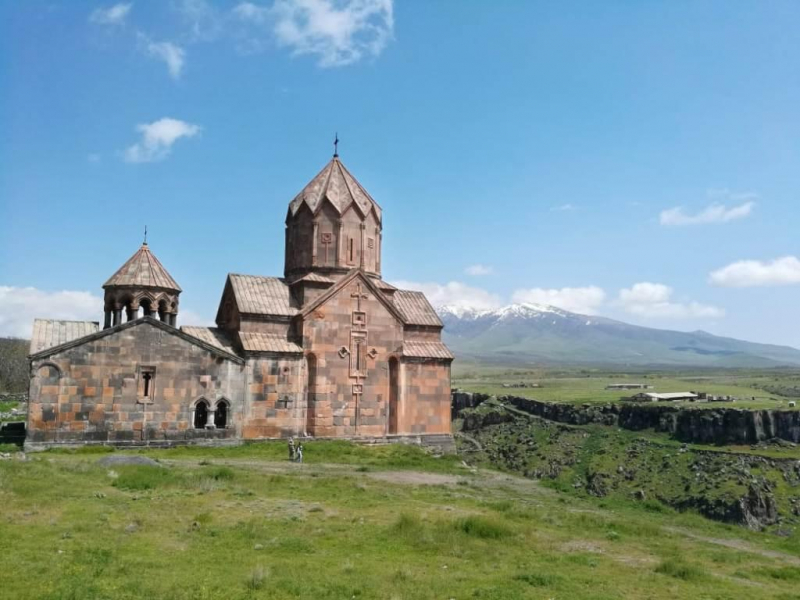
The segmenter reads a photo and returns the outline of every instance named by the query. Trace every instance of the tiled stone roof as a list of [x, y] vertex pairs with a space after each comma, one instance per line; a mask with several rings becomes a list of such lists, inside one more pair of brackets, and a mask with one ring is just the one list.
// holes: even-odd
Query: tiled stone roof
[[437, 341], [405, 341], [403, 344], [403, 355], [407, 357], [426, 358], [453, 359], [454, 356], [449, 349], [443, 342]]
[[376, 285], [380, 290], [384, 291], [388, 291], [392, 292], [397, 290], [398, 288], [382, 280], [379, 280], [376, 284]]
[[334, 157], [291, 202], [289, 207], [292, 215], [296, 214], [303, 202], [315, 213], [326, 197], [341, 215], [354, 202], [365, 216], [370, 210], [374, 209], [379, 221], [381, 220], [381, 208], [368, 193], [349, 172], [340, 161], [338, 157]]
[[77, 321], [64, 321], [44, 319], [34, 319], [33, 332], [31, 341], [30, 354], [35, 354], [42, 351], [97, 332], [99, 328], [99, 322]]
[[284, 280], [280, 278], [234, 274], [229, 275], [239, 312], [246, 314], [254, 314], [292, 317], [298, 313], [298, 309], [292, 306], [290, 289]]
[[201, 340], [208, 344], [225, 351], [236, 354], [231, 341], [221, 329], [212, 327], [182, 326], [181, 331], [185, 333]]
[[275, 333], [257, 332], [239, 332], [238, 334], [244, 350], [250, 352], [300, 353], [304, 352], [301, 346], [288, 340], [284, 336]]
[[114, 286], [157, 287], [180, 292], [182, 290], [151, 251], [145, 242], [139, 249], [103, 286], [104, 288]]
[[310, 282], [317, 283], [332, 284], [336, 282], [334, 280], [321, 274], [312, 272], [292, 281], [292, 284], [303, 282]]
[[435, 311], [422, 292], [403, 290], [397, 290], [393, 296], [393, 300], [396, 307], [403, 315], [407, 324], [411, 325], [434, 326], [442, 327], [443, 325]]

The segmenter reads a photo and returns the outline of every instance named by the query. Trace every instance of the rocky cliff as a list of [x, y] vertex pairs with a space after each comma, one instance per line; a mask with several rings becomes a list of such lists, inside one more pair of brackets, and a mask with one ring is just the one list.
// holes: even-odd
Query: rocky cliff
[[677, 440], [689, 443], [720, 444], [751, 444], [773, 439], [778, 439], [800, 444], [800, 411], [784, 410], [753, 410], [730, 408], [689, 408], [666, 405], [634, 404], [577, 405], [545, 402], [513, 396], [498, 397], [498, 402], [511, 405], [527, 413], [553, 421], [575, 425], [596, 424], [615, 426], [634, 431], [649, 429], [666, 433]]
[[800, 461], [795, 458], [774, 458], [752, 454], [721, 451], [697, 450], [675, 441], [660, 442], [617, 427], [602, 427], [597, 425], [620, 424], [612, 411], [597, 411], [595, 420], [588, 420], [586, 411], [571, 412], [549, 406], [539, 408], [552, 417], [554, 410], [561, 419], [572, 418], [584, 421], [582, 425], [569, 425], [534, 416], [515, 407], [492, 401], [462, 412], [464, 430], [460, 450], [468, 460], [483, 461], [544, 481], [567, 493], [612, 498], [642, 504], [650, 510], [694, 510], [707, 517], [756, 529], [769, 528], [778, 533], [788, 533], [800, 523]]

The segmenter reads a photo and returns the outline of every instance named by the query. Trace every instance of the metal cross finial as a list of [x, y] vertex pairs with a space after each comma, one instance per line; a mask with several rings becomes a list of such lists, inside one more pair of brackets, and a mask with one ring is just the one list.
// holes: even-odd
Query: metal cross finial
[[145, 224], [144, 233], [144, 240], [143, 242], [146, 246], [147, 242], [147, 227]]
[[335, 135], [334, 146], [334, 157], [338, 157], [338, 145], [339, 141], [338, 137], [338, 133], [337, 131]]

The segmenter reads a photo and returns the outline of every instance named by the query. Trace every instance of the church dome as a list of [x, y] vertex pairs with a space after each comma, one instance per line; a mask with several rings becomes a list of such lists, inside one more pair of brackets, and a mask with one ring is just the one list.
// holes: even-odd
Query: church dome
[[114, 325], [118, 325], [121, 321], [122, 310], [126, 311], [127, 319], [131, 320], [138, 317], [140, 307], [145, 316], [157, 316], [163, 321], [175, 327], [178, 310], [178, 297], [182, 290], [176, 282], [149, 248], [145, 241], [134, 255], [129, 258], [103, 285], [105, 292], [105, 328]]
[[353, 206], [358, 208], [362, 216], [366, 216], [370, 211], [374, 211], [379, 223], [381, 219], [381, 209], [378, 204], [345, 167], [338, 156], [334, 156], [330, 162], [316, 175], [290, 203], [289, 208], [290, 215], [295, 216], [300, 208], [304, 204], [315, 214], [326, 198], [341, 216], [349, 207]]
[[285, 276], [291, 280], [296, 280], [310, 273], [319, 273], [325, 276], [336, 278], [358, 268], [370, 275], [380, 278], [382, 215], [381, 207], [347, 169], [336, 154], [290, 203], [286, 221], [286, 239]]

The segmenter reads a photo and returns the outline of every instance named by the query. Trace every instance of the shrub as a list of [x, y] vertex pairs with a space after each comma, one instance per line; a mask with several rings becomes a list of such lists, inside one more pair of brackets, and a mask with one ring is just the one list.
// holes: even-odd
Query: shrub
[[670, 559], [661, 562], [655, 569], [655, 572], [673, 577], [679, 579], [690, 581], [704, 578], [704, 572], [700, 568], [687, 564], [680, 560]]
[[551, 586], [558, 582], [560, 578], [558, 576], [544, 573], [528, 573], [524, 574], [519, 574], [514, 576], [514, 580], [521, 581], [535, 587], [546, 587]]
[[233, 470], [228, 467], [222, 466], [217, 466], [219, 467], [209, 468], [203, 470], [203, 475], [210, 478], [218, 481], [221, 480], [229, 480], [234, 478], [235, 474]]
[[253, 591], [259, 590], [264, 586], [265, 580], [268, 574], [263, 567], [259, 566], [252, 570], [245, 583], [247, 589]]
[[397, 534], [405, 535], [418, 533], [422, 528], [422, 523], [418, 516], [407, 513], [402, 513], [397, 519], [393, 526], [393, 530]]
[[151, 489], [172, 483], [175, 478], [173, 474], [165, 468], [145, 465], [137, 465], [120, 467], [118, 476], [112, 485], [121, 489], [134, 490], [147, 490]]
[[479, 516], [471, 516], [459, 519], [455, 523], [455, 528], [469, 536], [484, 539], [498, 539], [510, 535], [511, 531], [504, 525], [498, 522]]

